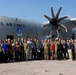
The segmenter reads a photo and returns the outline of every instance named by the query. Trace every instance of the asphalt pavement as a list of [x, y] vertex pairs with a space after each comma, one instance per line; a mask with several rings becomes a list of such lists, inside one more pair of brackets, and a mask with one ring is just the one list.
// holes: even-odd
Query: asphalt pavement
[[57, 60], [41, 60], [37, 61], [30, 61], [18, 62], [8, 63], [4, 63], [0, 64], [0, 75], [76, 75], [76, 61], [66, 60], [59, 61]]

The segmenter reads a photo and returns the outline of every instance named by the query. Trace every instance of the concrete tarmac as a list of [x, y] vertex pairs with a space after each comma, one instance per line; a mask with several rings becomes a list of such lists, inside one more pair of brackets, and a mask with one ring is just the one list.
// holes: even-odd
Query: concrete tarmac
[[8, 63], [4, 63], [0, 64], [0, 75], [76, 75], [76, 61], [62, 60], [61, 61], [55, 60], [41, 60], [37, 61], [30, 61], [20, 62]]

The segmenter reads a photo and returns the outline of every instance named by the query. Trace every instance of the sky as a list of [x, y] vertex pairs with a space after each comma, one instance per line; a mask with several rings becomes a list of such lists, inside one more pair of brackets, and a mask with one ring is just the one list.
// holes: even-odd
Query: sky
[[51, 16], [51, 12], [50, 9], [52, 5], [55, 15], [60, 7], [61, 5], [63, 7], [60, 13], [59, 17], [66, 16], [66, 15], [70, 17], [68, 18], [76, 18], [76, 0], [0, 0], [0, 16], [6, 16], [11, 17], [18, 18], [26, 20], [33, 20], [43, 22], [49, 21], [44, 17], [45, 14], [49, 16], [50, 18]]

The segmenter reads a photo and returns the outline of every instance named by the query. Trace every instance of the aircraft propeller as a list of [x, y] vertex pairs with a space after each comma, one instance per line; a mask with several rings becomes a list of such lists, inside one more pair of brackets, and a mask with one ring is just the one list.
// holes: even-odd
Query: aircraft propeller
[[[69, 17], [68, 16], [64, 16], [60, 18], [59, 17], [60, 12], [62, 8], [62, 6], [61, 6], [58, 11], [56, 15], [54, 14], [53, 7], [51, 7], [51, 10], [52, 18], [48, 17], [50, 16], [44, 15], [45, 18], [49, 20], [50, 24], [51, 27], [52, 26], [51, 30], [49, 34], [49, 37], [51, 35], [53, 28], [56, 28], [57, 36], [58, 39], [59, 37], [59, 33], [58, 29], [59, 27], [63, 28], [66, 32], [68, 31], [66, 27], [62, 24], [60, 24], [60, 20], [61, 21], [65, 19]], [[48, 25], [43, 25], [43, 27], [45, 27], [50, 26]]]

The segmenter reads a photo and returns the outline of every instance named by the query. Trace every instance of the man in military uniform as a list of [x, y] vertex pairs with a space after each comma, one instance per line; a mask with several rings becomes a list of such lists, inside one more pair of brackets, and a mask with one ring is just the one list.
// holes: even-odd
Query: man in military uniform
[[57, 49], [58, 39], [56, 38], [54, 42], [55, 48], [55, 60], [57, 60]]
[[44, 59], [47, 60], [49, 59], [49, 51], [48, 53], [49, 47], [48, 42], [45, 38], [44, 45]]
[[24, 47], [24, 56], [26, 60], [26, 62], [29, 58], [29, 45], [27, 43], [26, 39], [24, 39], [24, 45], [23, 43]]
[[50, 49], [50, 41], [52, 40], [48, 39], [48, 55], [50, 60], [50, 54], [51, 56]]

